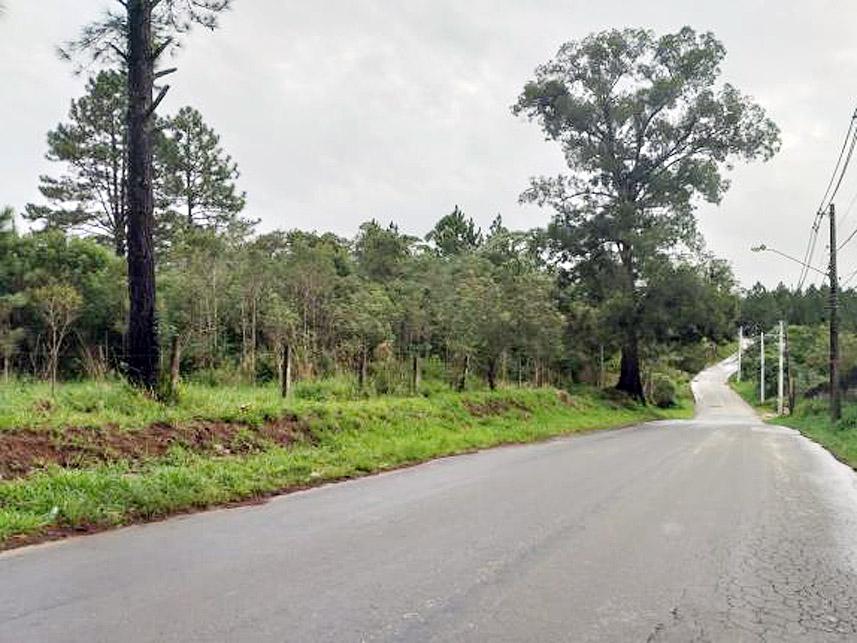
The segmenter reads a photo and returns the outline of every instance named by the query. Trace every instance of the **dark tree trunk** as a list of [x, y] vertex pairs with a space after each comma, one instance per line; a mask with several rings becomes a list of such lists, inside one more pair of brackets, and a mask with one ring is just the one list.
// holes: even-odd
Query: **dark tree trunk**
[[458, 381], [456, 389], [458, 392], [462, 392], [466, 389], [467, 378], [469, 373], [470, 361], [470, 355], [465, 355], [463, 366], [459, 382]]
[[492, 391], [496, 389], [496, 364], [495, 360], [491, 359], [487, 361], [486, 368], [486, 377], [489, 387]]
[[627, 314], [629, 318], [625, 320], [625, 336], [622, 347], [621, 355], [620, 376], [615, 388], [642, 402], [646, 401], [640, 373], [639, 344], [636, 326], [638, 319], [636, 276], [632, 249], [630, 245], [624, 244], [620, 249], [620, 256], [625, 275], [625, 285], [626, 291], [633, 303]]
[[366, 383], [367, 375], [367, 350], [365, 346], [361, 346], [358, 365], [358, 386], [360, 391], [363, 391]]
[[418, 391], [420, 383], [420, 373], [419, 356], [415, 353], [412, 357], [412, 362], [411, 383], [412, 393], [416, 394]]
[[128, 236], [127, 243], [130, 310], [127, 339], [127, 366], [129, 379], [139, 386], [150, 389], [156, 388], [159, 356], [155, 300], [155, 267], [153, 241], [153, 209], [152, 116], [154, 73], [154, 58], [152, 48], [152, 0], [129, 0], [127, 4], [128, 26], [128, 137], [129, 157], [128, 180]]
[[[116, 132], [114, 127], [111, 131], [111, 156], [113, 163], [111, 168], [109, 208], [112, 222], [111, 231], [115, 253], [120, 257], [125, 257], [126, 219], [125, 215], [126, 205], [126, 182], [125, 169], [127, 161], [127, 146], [124, 144], [126, 140], [124, 132], [121, 134], [123, 143], [120, 147], [119, 140], [120, 133]], [[116, 160], [121, 153], [121, 160]]]
[[[188, 169], [185, 176], [187, 195], [187, 224], [189, 228], [193, 228], [194, 224], [194, 207], [192, 199], [190, 195], [192, 182], [192, 177], [189, 169]], [[188, 148], [190, 147], [190, 139], [188, 136], [185, 141], [186, 145], [186, 157], [187, 159], [191, 158], [191, 152]]]
[[630, 331], [622, 347], [620, 373], [619, 381], [616, 386], [617, 390], [623, 391], [632, 397], [644, 403], [645, 399], [640, 373], [640, 365], [638, 343], [636, 335], [633, 331]]

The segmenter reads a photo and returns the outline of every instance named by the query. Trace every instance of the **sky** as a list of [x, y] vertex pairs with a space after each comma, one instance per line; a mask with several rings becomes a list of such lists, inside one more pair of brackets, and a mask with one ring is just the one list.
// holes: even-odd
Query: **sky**
[[[531, 176], [563, 172], [563, 159], [556, 144], [547, 142], [536, 124], [511, 115], [510, 107], [537, 66], [553, 57], [561, 44], [610, 27], [645, 27], [664, 34], [688, 24], [698, 31], [712, 31], [728, 49], [722, 77], [763, 106], [782, 131], [782, 151], [770, 162], [736, 167], [729, 175], [733, 186], [719, 206], [700, 204], [697, 216], [709, 250], [730, 262], [742, 284], [794, 285], [801, 267], [770, 253], [751, 253], [749, 247], [760, 243], [802, 258], [813, 217], [831, 174], [857, 101], [857, 7], [855, 0], [647, 0], [494, 0], [236, 0], [216, 31], [194, 30], [171, 62], [179, 68], [160, 113], [173, 113], [186, 104], [199, 108], [241, 170], [239, 187], [248, 193], [247, 217], [261, 219], [261, 230], [301, 228], [353, 236], [364, 220], [395, 221], [403, 232], [423, 236], [456, 205], [485, 229], [499, 212], [508, 228], [525, 229], [546, 225], [551, 211], [517, 203]], [[57, 171], [44, 158], [46, 132], [65, 119], [71, 100], [81, 94], [86, 80], [56, 56], [54, 49], [116, 0], [7, 0], [0, 26], [0, 202], [20, 209], [39, 200], [38, 175]], [[857, 226], [857, 159], [837, 197], [841, 240]], [[857, 270], [857, 238], [840, 254], [840, 275]], [[814, 263], [823, 269], [823, 242]]]

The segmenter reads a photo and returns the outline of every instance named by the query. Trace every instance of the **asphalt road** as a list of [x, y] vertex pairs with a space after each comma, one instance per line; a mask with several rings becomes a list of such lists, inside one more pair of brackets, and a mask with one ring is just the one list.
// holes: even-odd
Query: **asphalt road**
[[4, 642], [176, 642], [523, 641], [857, 641], [857, 490], [854, 474], [817, 446], [789, 430], [761, 425], [747, 406], [722, 384], [728, 365], [706, 371], [695, 386], [701, 405], [695, 421], [661, 423], [440, 460], [423, 466], [285, 496], [263, 505], [208, 513], [0, 554], [0, 640]]

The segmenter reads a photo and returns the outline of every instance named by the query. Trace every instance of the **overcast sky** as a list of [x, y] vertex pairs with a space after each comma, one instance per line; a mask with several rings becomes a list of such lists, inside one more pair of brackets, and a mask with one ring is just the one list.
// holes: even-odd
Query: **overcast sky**
[[[174, 61], [180, 69], [160, 112], [174, 112], [187, 103], [196, 107], [222, 136], [222, 143], [241, 168], [240, 187], [248, 192], [248, 216], [262, 219], [262, 227], [329, 230], [351, 238], [364, 220], [395, 221], [407, 233], [423, 236], [439, 217], [459, 206], [485, 228], [499, 211], [510, 228], [522, 229], [545, 225], [551, 213], [516, 203], [530, 176], [562, 170], [562, 159], [556, 145], [545, 142], [537, 126], [514, 117], [509, 108], [537, 65], [551, 58], [562, 43], [605, 28], [639, 26], [665, 33], [687, 24], [700, 31], [712, 30], [728, 49], [722, 76], [761, 103], [783, 131], [783, 150], [773, 161], [735, 169], [732, 189], [719, 207], [700, 206], [699, 221], [710, 251], [731, 261], [743, 285], [794, 283], [800, 268], [770, 254], [751, 254], [748, 247], [761, 242], [801, 257], [813, 215], [821, 198], [857, 100], [857, 7], [855, 0], [722, 0], [715, 2], [608, 0], [236, 0], [217, 32], [195, 31]], [[85, 81], [54, 55], [55, 47], [112, 4], [111, 0], [5, 0], [6, 14], [0, 20], [0, 203], [20, 208], [38, 199], [37, 178], [51, 166], [44, 160], [46, 132], [66, 117], [70, 100], [81, 93]], [[836, 202], [843, 219], [840, 239], [857, 227], [857, 161]], [[857, 239], [842, 252], [841, 275], [857, 268]]]

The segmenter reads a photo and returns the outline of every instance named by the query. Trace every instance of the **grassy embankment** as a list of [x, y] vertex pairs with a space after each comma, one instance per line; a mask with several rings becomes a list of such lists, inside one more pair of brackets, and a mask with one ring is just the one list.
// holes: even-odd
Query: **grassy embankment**
[[[848, 404], [843, 407], [842, 419], [838, 423], [831, 422], [827, 403], [803, 401], [797, 404], [795, 414], [790, 416], [766, 418], [768, 422], [796, 429], [809, 438], [822, 445], [842, 461], [857, 469], [857, 404]], [[764, 415], [776, 415], [776, 398], [770, 399], [763, 405], [759, 404], [759, 390], [758, 383], [745, 381], [740, 383], [732, 383], [733, 388], [750, 404]]]
[[738, 343], [737, 339], [715, 346], [715, 359], [710, 363], [717, 363], [733, 356], [737, 354]]
[[457, 394], [439, 390], [427, 396], [341, 399], [334, 386], [307, 388], [284, 404], [274, 387], [218, 388], [196, 385], [184, 386], [180, 405], [164, 406], [119, 383], [62, 384], [53, 397], [45, 384], [0, 384], [0, 538], [0, 549], [38, 539], [156, 519], [174, 513], [262, 497], [331, 480], [348, 478], [505, 443], [529, 442], [583, 430], [614, 428], [650, 419], [691, 416], [693, 403], [685, 393], [678, 408], [664, 411], [622, 402], [591, 388], [578, 388], [568, 394], [551, 389], [510, 388]]

